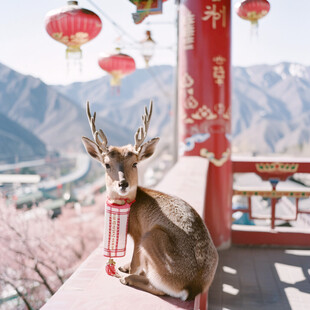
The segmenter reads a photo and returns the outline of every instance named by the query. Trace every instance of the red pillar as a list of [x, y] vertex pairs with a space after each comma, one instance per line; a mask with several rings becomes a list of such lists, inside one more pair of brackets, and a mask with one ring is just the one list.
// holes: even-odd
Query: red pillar
[[210, 164], [207, 179], [204, 219], [209, 229], [216, 247], [229, 247], [231, 231], [231, 210], [232, 178], [230, 133], [231, 121], [231, 80], [230, 76], [231, 68], [231, 25], [230, 20], [231, 16], [231, 0], [181, 0], [179, 16], [179, 86], [178, 97], [180, 116], [180, 125], [181, 155], [190, 156], [202, 156], [208, 158]]

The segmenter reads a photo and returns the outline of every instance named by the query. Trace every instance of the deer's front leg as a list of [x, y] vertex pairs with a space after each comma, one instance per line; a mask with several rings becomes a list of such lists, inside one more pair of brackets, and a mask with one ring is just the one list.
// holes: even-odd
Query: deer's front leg
[[140, 257], [139, 250], [139, 246], [135, 241], [134, 245], [134, 249], [132, 259], [130, 263], [128, 263], [121, 267], [119, 267], [119, 270], [122, 272], [132, 274], [141, 274], [142, 270], [141, 266], [140, 265]]

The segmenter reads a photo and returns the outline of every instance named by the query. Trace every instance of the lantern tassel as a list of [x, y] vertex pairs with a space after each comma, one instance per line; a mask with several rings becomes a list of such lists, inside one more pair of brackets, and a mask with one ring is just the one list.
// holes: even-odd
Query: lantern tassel
[[111, 80], [110, 82], [111, 86], [120, 86], [121, 84], [121, 74], [113, 73], [111, 75]]
[[69, 59], [80, 60], [82, 57], [82, 51], [80, 47], [79, 46], [77, 47], [68, 46], [66, 50], [66, 58]]
[[251, 31], [250, 29], [251, 33], [251, 37], [258, 37], [258, 25], [259, 27], [258, 21], [251, 21]]

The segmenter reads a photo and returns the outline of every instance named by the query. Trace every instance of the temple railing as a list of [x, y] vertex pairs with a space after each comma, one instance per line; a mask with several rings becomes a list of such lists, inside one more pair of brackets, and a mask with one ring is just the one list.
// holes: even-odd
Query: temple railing
[[[310, 198], [310, 189], [307, 191], [284, 191], [282, 190], [278, 191], [275, 189], [269, 191], [251, 190], [243, 190], [233, 189], [233, 195], [237, 195], [247, 197], [248, 205], [248, 209], [238, 209], [239, 212], [248, 213], [249, 215], [249, 219], [252, 220], [258, 219], [259, 220], [270, 220], [270, 225], [272, 229], [275, 229], [275, 220], [290, 221], [296, 221], [298, 217], [298, 214], [310, 214], [310, 210], [301, 210], [299, 207], [299, 198]], [[265, 198], [269, 198], [271, 201], [271, 216], [261, 216], [253, 214], [251, 197], [258, 196]], [[278, 199], [283, 197], [289, 197], [295, 199], [295, 213], [293, 217], [276, 216], [276, 206]]]
[[[269, 220], [271, 226], [260, 230], [256, 227], [249, 227], [245, 228], [240, 225], [233, 225], [232, 234], [232, 241], [235, 243], [251, 243], [255, 244], [259, 243], [278, 244], [277, 238], [274, 239], [276, 231], [284, 233], [283, 237], [279, 244], [285, 244], [285, 235], [291, 231], [286, 229], [282, 231], [276, 227], [276, 221], [281, 220], [287, 222], [297, 221], [299, 214], [310, 214], [310, 204], [305, 208], [300, 208], [300, 201], [304, 199], [310, 199], [310, 188], [305, 187], [301, 188], [278, 188], [279, 182], [287, 180], [296, 173], [310, 173], [310, 159], [301, 158], [263, 157], [241, 157], [233, 156], [232, 160], [233, 174], [240, 173], [254, 173], [259, 176], [262, 180], [270, 183], [270, 189], [256, 187], [241, 186], [235, 185], [233, 189], [233, 195], [243, 197], [247, 202], [247, 206], [243, 208], [238, 208], [236, 211], [248, 214], [249, 220]], [[253, 197], [260, 197], [265, 200], [270, 200], [270, 214], [258, 214], [253, 211]], [[285, 205], [289, 208], [290, 216], [276, 215], [279, 200], [284, 197], [288, 198], [281, 205]], [[293, 245], [310, 245], [304, 237], [304, 233], [309, 229], [304, 228], [302, 234], [303, 241], [297, 240]], [[260, 232], [265, 234], [264, 238], [258, 235]], [[269, 238], [265, 233], [272, 232]], [[292, 229], [291, 232], [296, 233], [296, 229]], [[248, 233], [251, 232], [253, 238], [251, 241], [251, 234]], [[248, 235], [244, 238], [246, 231]], [[258, 243], [259, 238], [262, 242]]]

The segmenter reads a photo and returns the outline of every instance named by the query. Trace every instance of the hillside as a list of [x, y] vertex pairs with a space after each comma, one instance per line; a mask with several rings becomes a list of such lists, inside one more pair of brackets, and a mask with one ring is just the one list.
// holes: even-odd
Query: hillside
[[[281, 63], [276, 65], [259, 65], [245, 68], [239, 67], [233, 68], [232, 118], [233, 151], [238, 153], [249, 152], [257, 154], [283, 153], [287, 152], [299, 153], [310, 145], [310, 68], [299, 64]], [[63, 87], [59, 87], [56, 89], [80, 104], [89, 98], [95, 108], [106, 119], [113, 119], [123, 126], [131, 124], [134, 129], [139, 125], [140, 119], [136, 114], [151, 97], [155, 102], [155, 111], [152, 124], [153, 134], [160, 135], [161, 131], [171, 120], [170, 115], [170, 110], [173, 103], [173, 93], [174, 89], [173, 80], [175, 74], [173, 68], [168, 66], [153, 67], [151, 74], [147, 69], [139, 70], [125, 78], [119, 95], [111, 95], [107, 77], [97, 80], [84, 83], [78, 83]], [[155, 81], [160, 81], [160, 88]]]
[[[20, 161], [27, 160], [32, 160], [36, 158], [44, 157], [46, 154], [46, 148], [43, 142], [41, 141], [29, 131], [23, 127], [12, 121], [0, 113], [0, 162], [6, 162], [16, 160]], [[8, 131], [7, 129], [11, 129]]]
[[[154, 99], [154, 110], [149, 133], [150, 138], [159, 135], [164, 147], [171, 144], [172, 133], [172, 109], [175, 91], [174, 79], [175, 73], [171, 66], [160, 66], [137, 70], [132, 74], [124, 78], [119, 93], [110, 88], [108, 76], [92, 81], [64, 86], [56, 86], [46, 85], [38, 79], [20, 74], [0, 64], [0, 113], [30, 131], [46, 144], [47, 149], [55, 149], [59, 151], [82, 151], [81, 136], [85, 135], [91, 138], [91, 134], [85, 112], [85, 101], [91, 101], [91, 111], [97, 111], [97, 126], [105, 131], [110, 144], [118, 145], [132, 143], [134, 134], [140, 124], [144, 106], [148, 104], [150, 99]], [[308, 152], [310, 147], [310, 68], [299, 64], [282, 63], [275, 65], [261, 65], [244, 68], [240, 67], [233, 68], [232, 120], [233, 148], [234, 153], [251, 152], [257, 154], [284, 153], [289, 152], [293, 153]], [[8, 134], [12, 132], [10, 125], [2, 129]]]
[[[5, 66], [0, 64], [0, 113], [29, 130], [45, 143], [48, 149], [55, 149], [59, 151], [75, 151], [82, 150], [81, 136], [91, 134], [88, 122], [86, 117], [85, 110], [73, 103], [71, 99], [58, 92], [52, 87], [45, 84], [38, 79], [29, 76], [25, 76], [12, 70]], [[113, 142], [118, 142], [125, 143], [126, 139], [126, 132], [121, 127], [117, 133], [115, 131], [116, 124], [110, 120], [105, 120], [106, 130], [109, 134], [110, 138]], [[10, 132], [12, 131], [9, 127], [5, 129]]]
[[[80, 83], [76, 83], [66, 86], [58, 86], [56, 89], [75, 102], [79, 106], [84, 107], [86, 101], [90, 100], [92, 111], [96, 110], [99, 116], [106, 120], [112, 120], [124, 128], [128, 129], [128, 142], [132, 142], [134, 133], [141, 124], [141, 116], [144, 110], [144, 106], [148, 105], [151, 98], [154, 102], [154, 108], [152, 122], [149, 132], [149, 137], [161, 135], [164, 129], [171, 121], [171, 107], [173, 103], [175, 94], [174, 81], [174, 69], [170, 66], [158, 66], [147, 69], [138, 69], [132, 74], [124, 78], [119, 93], [111, 88], [110, 83], [110, 77], [106, 76], [100, 79], [88, 82]], [[102, 129], [106, 129], [103, 121]]]
[[232, 106], [233, 110], [232, 121], [234, 150], [238, 152], [252, 152], [261, 154], [270, 153], [281, 153], [289, 151], [293, 152], [300, 151], [310, 144], [310, 68], [298, 64], [283, 63], [271, 66], [263, 65], [244, 68], [235, 68], [233, 78], [233, 102]]

